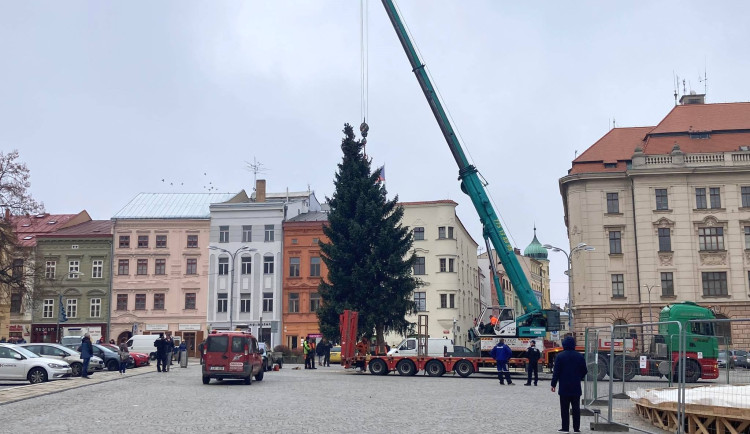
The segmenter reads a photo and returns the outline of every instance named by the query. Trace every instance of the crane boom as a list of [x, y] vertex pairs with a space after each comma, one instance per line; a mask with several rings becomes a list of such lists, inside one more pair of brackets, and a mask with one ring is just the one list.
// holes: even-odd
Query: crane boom
[[[392, 0], [381, 0], [411, 65], [416, 77], [455, 160], [458, 165], [462, 191], [469, 196], [479, 216], [483, 229], [483, 236], [491, 241], [526, 314], [518, 319], [520, 323], [525, 318], [542, 312], [542, 308], [533, 292], [493, 207], [475, 166], [469, 163], [448, 117], [445, 112], [426, 71], [415, 49]], [[503, 300], [502, 289], [496, 285], [498, 300]], [[493, 256], [488, 252], [491, 262]]]

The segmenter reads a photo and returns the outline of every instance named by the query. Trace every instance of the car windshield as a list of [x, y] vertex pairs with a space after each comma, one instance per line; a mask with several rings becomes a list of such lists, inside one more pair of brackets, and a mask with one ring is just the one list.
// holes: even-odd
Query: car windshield
[[115, 352], [108, 348], [98, 344], [93, 345], [106, 353], [112, 353]]
[[726, 357], [726, 351], [722, 350], [720, 352], [719, 350], [718, 356], [721, 357]]
[[737, 356], [747, 356], [748, 354], [748, 352], [743, 350], [737, 350], [736, 353]]
[[32, 352], [25, 348], [18, 346], [12, 348], [24, 356], [28, 358], [39, 358], [40, 356]]
[[341, 347], [338, 346], [336, 347], [331, 348], [331, 352], [341, 352]]

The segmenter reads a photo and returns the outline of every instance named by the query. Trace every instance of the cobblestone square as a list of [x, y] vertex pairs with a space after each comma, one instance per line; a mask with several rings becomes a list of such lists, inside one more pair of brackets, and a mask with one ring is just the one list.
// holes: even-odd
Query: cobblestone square
[[[540, 382], [538, 387], [523, 387], [524, 378], [514, 377], [515, 386], [500, 386], [494, 377], [477, 374], [467, 378], [449, 375], [437, 378], [423, 376], [403, 377], [393, 373], [383, 377], [346, 370], [337, 365], [314, 370], [294, 369], [295, 365], [285, 365], [281, 371], [266, 373], [264, 379], [248, 386], [239, 381], [201, 383], [200, 365], [194, 364], [185, 369], [176, 366], [168, 373], [153, 372], [36, 397], [0, 406], [3, 433], [77, 432], [104, 429], [108, 432], [124, 432], [143, 428], [153, 432], [270, 433], [435, 432], [550, 433], [559, 428], [558, 396], [550, 392], [548, 378]], [[590, 418], [582, 418], [582, 426], [586, 432]]]

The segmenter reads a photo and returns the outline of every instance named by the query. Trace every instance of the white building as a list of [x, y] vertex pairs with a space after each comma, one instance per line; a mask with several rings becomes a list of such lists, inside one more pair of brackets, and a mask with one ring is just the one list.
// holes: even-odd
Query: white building
[[247, 328], [261, 340], [273, 346], [281, 344], [282, 294], [282, 222], [289, 218], [311, 211], [320, 211], [321, 207], [313, 192], [265, 193], [265, 180], [257, 180], [255, 193], [250, 197], [236, 198], [232, 201], [211, 205], [208, 308], [207, 322], [212, 329], [228, 329]]
[[[403, 225], [411, 228], [414, 236], [413, 248], [408, 254], [415, 253], [418, 258], [412, 273], [425, 283], [413, 293], [419, 314], [428, 314], [428, 332], [431, 337], [446, 337], [453, 340], [456, 345], [466, 345], [468, 330], [480, 312], [480, 286], [476, 252], [478, 245], [469, 234], [455, 213], [456, 202], [449, 200], [400, 203], [404, 208]], [[393, 334], [386, 336], [386, 341], [393, 345], [399, 343], [403, 337]], [[417, 315], [407, 317], [411, 322], [417, 323]]]

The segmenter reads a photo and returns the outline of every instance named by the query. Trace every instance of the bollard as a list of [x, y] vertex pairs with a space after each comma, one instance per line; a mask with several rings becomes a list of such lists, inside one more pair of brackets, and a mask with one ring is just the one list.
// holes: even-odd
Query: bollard
[[180, 367], [183, 368], [187, 368], [188, 364], [188, 359], [187, 350], [184, 350], [180, 351]]

